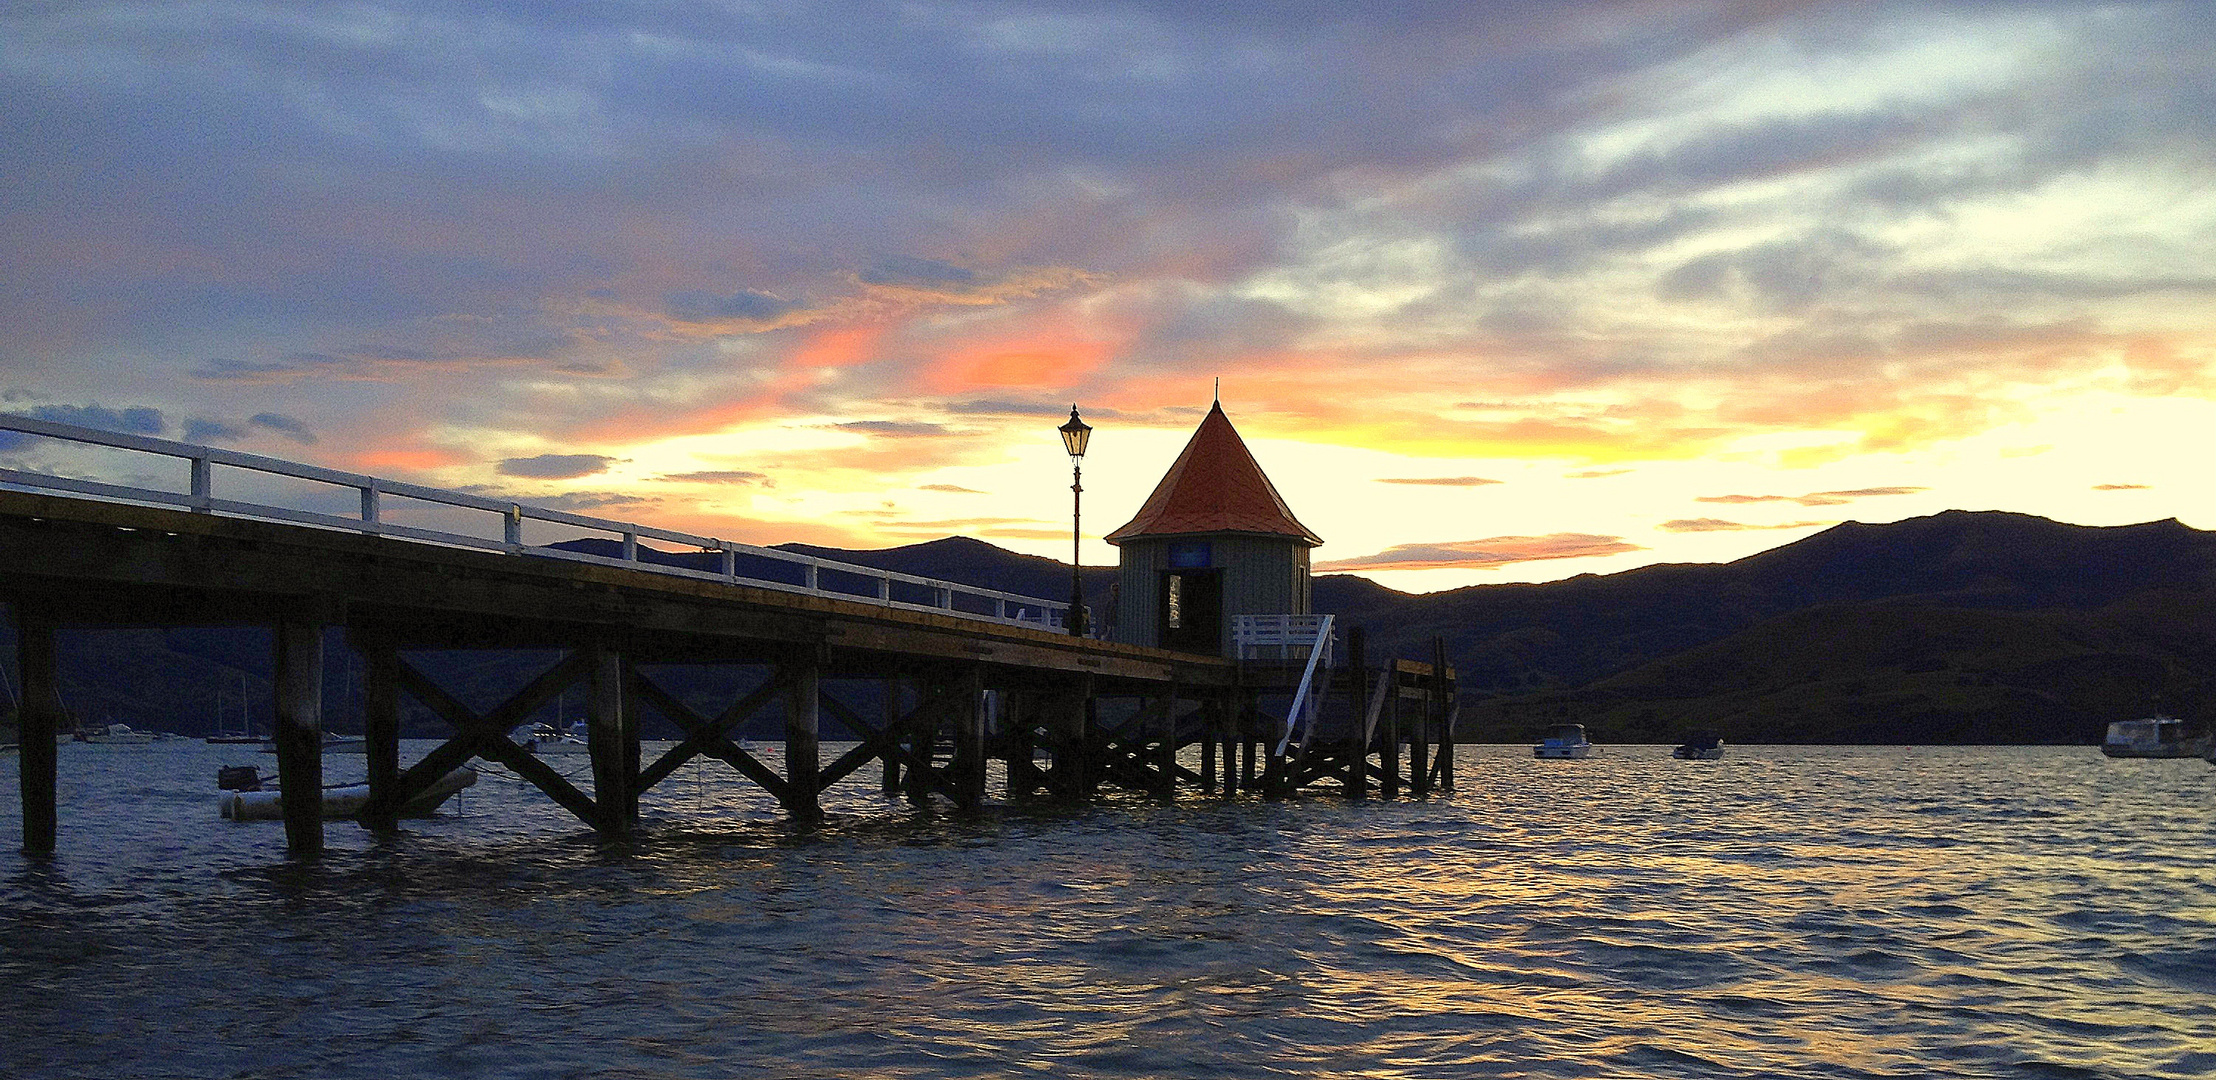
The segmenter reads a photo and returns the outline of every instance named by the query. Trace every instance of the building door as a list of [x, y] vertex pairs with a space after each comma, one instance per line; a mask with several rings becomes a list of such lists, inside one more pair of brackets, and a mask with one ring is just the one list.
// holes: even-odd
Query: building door
[[1158, 605], [1158, 639], [1164, 648], [1211, 655], [1222, 655], [1222, 569], [1175, 569], [1163, 572]]

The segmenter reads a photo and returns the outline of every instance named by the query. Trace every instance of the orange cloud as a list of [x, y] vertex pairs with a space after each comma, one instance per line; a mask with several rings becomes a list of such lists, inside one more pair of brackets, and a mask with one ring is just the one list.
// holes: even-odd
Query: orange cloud
[[1501, 484], [1503, 481], [1473, 476], [1457, 477], [1380, 478], [1376, 482], [1391, 484], [1408, 485], [1463, 487], [1470, 487]]
[[2101, 484], [2092, 486], [2092, 490], [2099, 491], [2116, 491], [2149, 490], [2151, 485], [2122, 483], [2113, 483], [2111, 484]]
[[1630, 543], [1619, 537], [1577, 533], [1558, 533], [1541, 536], [1503, 536], [1479, 540], [1424, 544], [1397, 545], [1375, 555], [1325, 562], [1313, 568], [1319, 572], [1403, 570], [1455, 568], [1488, 569], [1520, 563], [1549, 560], [1605, 556], [1645, 550], [1643, 546]]
[[1662, 531], [1677, 533], [1764, 530], [1788, 530], [1822, 526], [1833, 523], [1814, 521], [1809, 521], [1764, 525], [1748, 524], [1713, 518], [1677, 519], [1662, 523], [1656, 527]]
[[1855, 499], [1920, 493], [1929, 489], [1921, 486], [1890, 486], [1809, 493], [1798, 496], [1733, 494], [1729, 495], [1695, 497], [1695, 502], [1736, 505], [1784, 502], [1810, 507], [1843, 505]]

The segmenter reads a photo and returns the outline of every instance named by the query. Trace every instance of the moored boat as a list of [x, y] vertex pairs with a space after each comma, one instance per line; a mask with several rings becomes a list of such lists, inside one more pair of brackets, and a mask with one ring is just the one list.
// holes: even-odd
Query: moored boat
[[1724, 755], [1724, 743], [1720, 733], [1710, 729], [1698, 729], [1687, 733], [1685, 742], [1671, 751], [1673, 758], [1685, 760], [1720, 760]]
[[1589, 757], [1593, 751], [1592, 744], [1588, 741], [1583, 724], [1575, 723], [1559, 723], [1550, 726], [1540, 742], [1534, 746], [1534, 757], [1542, 759], [1581, 759]]
[[2101, 749], [2105, 756], [2116, 758], [2176, 758], [2205, 756], [2213, 750], [2211, 734], [2205, 726], [2188, 724], [2185, 720], [2159, 716], [2110, 723]]
[[156, 733], [136, 730], [119, 723], [112, 723], [80, 732], [79, 739], [88, 743], [110, 745], [140, 745], [152, 743], [160, 737]]
[[589, 743], [583, 732], [584, 724], [580, 721], [571, 725], [565, 730], [543, 722], [520, 726], [510, 732], [510, 739], [532, 753], [543, 755], [584, 754], [590, 752]]
[[[237, 767], [220, 775], [219, 813], [223, 819], [233, 821], [282, 820], [282, 790], [255, 776], [250, 789], [230, 790], [228, 785], [244, 782], [235, 778], [239, 773], [254, 774], [252, 767]], [[422, 793], [402, 805], [398, 813], [399, 817], [416, 818], [433, 816], [438, 807], [462, 789], [474, 784], [479, 777], [473, 768], [463, 766], [448, 772]], [[327, 786], [322, 791], [323, 816], [328, 819], [348, 819], [357, 817], [369, 800], [370, 792], [367, 782]]]
[[[322, 751], [327, 754], [333, 753], [344, 754], [366, 754], [366, 739], [359, 736], [348, 736], [325, 732], [322, 741]], [[260, 752], [273, 754], [277, 752], [275, 739], [260, 739]]]

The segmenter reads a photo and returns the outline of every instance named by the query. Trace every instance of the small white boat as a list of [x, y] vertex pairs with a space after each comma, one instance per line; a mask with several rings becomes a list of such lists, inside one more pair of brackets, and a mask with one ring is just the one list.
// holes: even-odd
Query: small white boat
[[510, 732], [510, 739], [528, 751], [542, 756], [574, 754], [589, 754], [590, 748], [584, 730], [584, 722], [580, 721], [563, 730], [545, 722], [522, 725]]
[[123, 724], [114, 723], [85, 730], [78, 735], [81, 740], [88, 743], [111, 745], [145, 745], [156, 741], [159, 737], [156, 733], [135, 730]]
[[[359, 736], [349, 736], [328, 732], [324, 732], [322, 740], [322, 751], [327, 754], [366, 754], [366, 738]], [[273, 754], [277, 752], [275, 739], [262, 739], [259, 752]]]
[[[223, 819], [235, 821], [282, 820], [282, 791], [275, 787], [259, 787], [253, 790], [222, 790], [219, 795], [219, 814]], [[398, 816], [408, 818], [430, 817], [451, 796], [476, 782], [479, 777], [473, 768], [465, 766], [452, 770], [415, 798], [402, 805]], [[369, 800], [370, 791], [367, 783], [326, 786], [322, 792], [323, 816], [328, 819], [348, 819], [356, 817]], [[227, 775], [222, 782], [229, 783]]]
[[1684, 743], [1672, 750], [1672, 758], [1684, 760], [1720, 760], [1724, 755], [1724, 743], [1720, 733], [1706, 728], [1689, 732]]
[[1593, 748], [1586, 735], [1584, 725], [1575, 723], [1562, 723], [1552, 725], [1548, 728], [1542, 740], [1534, 748], [1534, 757], [1542, 759], [1584, 759], [1591, 755]]
[[2179, 719], [2159, 716], [2110, 723], [2101, 749], [2106, 756], [2114, 758], [2176, 758], [2205, 756], [2213, 750], [2210, 732], [2204, 727], [2197, 727]]

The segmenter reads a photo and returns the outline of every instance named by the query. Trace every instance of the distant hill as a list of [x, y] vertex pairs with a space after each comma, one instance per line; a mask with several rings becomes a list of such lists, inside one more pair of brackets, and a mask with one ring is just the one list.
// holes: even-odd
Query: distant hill
[[[1555, 719], [1582, 720], [1604, 741], [1672, 741], [1690, 726], [1717, 726], [1734, 742], [2093, 742], [2107, 721], [2158, 712], [2216, 720], [2216, 537], [2170, 520], [2113, 528], [2077, 527], [2023, 514], [1953, 511], [1884, 525], [1849, 523], [1732, 563], [1664, 565], [1540, 584], [1489, 585], [1414, 596], [1343, 574], [1314, 578], [1314, 606], [1368, 632], [1371, 657], [1426, 658], [1437, 635], [1463, 679], [1465, 739], [1520, 741]], [[109, 721], [196, 734], [210, 730], [218, 713], [236, 718], [242, 677], [257, 727], [267, 727], [269, 647], [265, 631], [240, 628], [64, 634], [64, 698], [86, 724]], [[1069, 565], [958, 537], [874, 551], [783, 545], [816, 557], [1052, 599], [1067, 597]], [[548, 655], [445, 653], [417, 657], [466, 700], [489, 705], [549, 661]], [[340, 731], [358, 722], [350, 661], [334, 635], [327, 714]], [[733, 692], [707, 673], [674, 674], [673, 691], [709, 702]], [[1116, 577], [1113, 567], [1085, 568], [1087, 602], [1105, 616]], [[643, 559], [712, 569], [716, 555], [646, 550]], [[562, 546], [614, 555], [614, 542], [593, 540]], [[0, 624], [0, 656], [13, 660], [12, 624]], [[422, 734], [438, 729], [418, 714]]]

